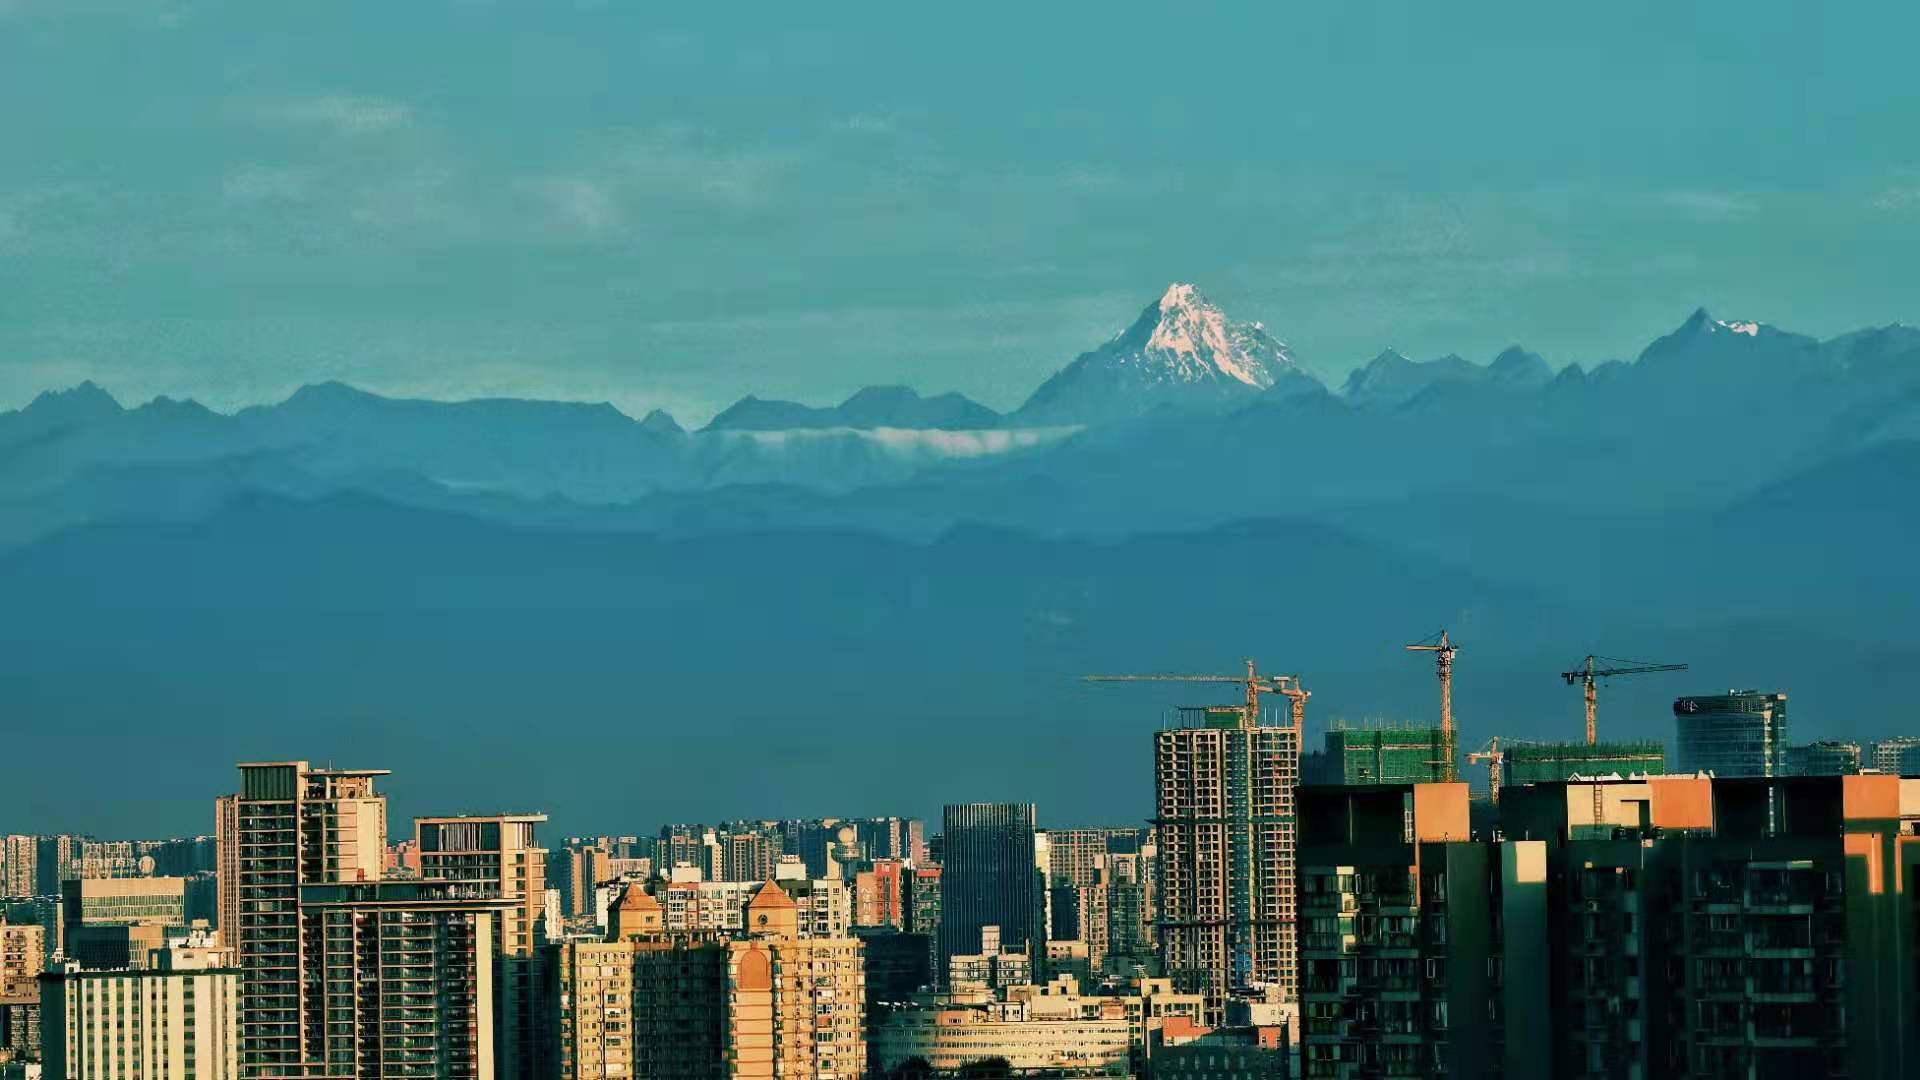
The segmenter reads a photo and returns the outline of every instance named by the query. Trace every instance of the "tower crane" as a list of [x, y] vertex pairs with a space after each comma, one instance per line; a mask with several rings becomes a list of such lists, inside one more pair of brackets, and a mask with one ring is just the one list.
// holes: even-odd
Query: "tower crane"
[[1488, 768], [1488, 776], [1491, 801], [1497, 805], [1500, 799], [1500, 792], [1504, 759], [1504, 753], [1499, 749], [1499, 737], [1492, 737], [1484, 751], [1471, 752], [1465, 757], [1469, 764], [1486, 764]]
[[1245, 688], [1242, 726], [1257, 727], [1259, 712], [1259, 695], [1263, 693], [1279, 694], [1289, 699], [1291, 723], [1297, 734], [1303, 729], [1306, 702], [1312, 694], [1301, 686], [1299, 677], [1288, 675], [1259, 676], [1253, 660], [1247, 659], [1245, 675], [1160, 674], [1088, 675], [1082, 678], [1089, 682], [1187, 682], [1240, 684]]
[[1559, 673], [1570, 687], [1579, 681], [1584, 687], [1585, 715], [1585, 742], [1591, 747], [1597, 740], [1597, 698], [1596, 679], [1635, 674], [1687, 670], [1687, 664], [1653, 663], [1590, 655], [1572, 670]]
[[1453, 660], [1458, 648], [1451, 641], [1447, 630], [1443, 629], [1436, 634], [1404, 647], [1409, 651], [1434, 652], [1440, 688], [1440, 713], [1443, 761], [1442, 766], [1442, 780], [1449, 783], [1455, 780], [1456, 739], [1451, 704], [1451, 684]]

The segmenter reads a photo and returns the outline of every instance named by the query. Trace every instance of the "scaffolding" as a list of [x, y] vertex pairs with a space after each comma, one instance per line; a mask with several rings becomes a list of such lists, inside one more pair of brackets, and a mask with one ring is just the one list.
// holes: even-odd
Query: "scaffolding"
[[1447, 765], [1448, 739], [1444, 730], [1438, 726], [1406, 725], [1352, 726], [1337, 720], [1325, 734], [1322, 782], [1346, 784], [1371, 784], [1435, 783], [1449, 780]]
[[1638, 775], [1661, 775], [1666, 772], [1664, 744], [1657, 740], [1631, 740], [1594, 743], [1521, 743], [1503, 742], [1503, 785], [1510, 786], [1567, 780], [1577, 775], [1584, 776], [1617, 774], [1623, 777]]

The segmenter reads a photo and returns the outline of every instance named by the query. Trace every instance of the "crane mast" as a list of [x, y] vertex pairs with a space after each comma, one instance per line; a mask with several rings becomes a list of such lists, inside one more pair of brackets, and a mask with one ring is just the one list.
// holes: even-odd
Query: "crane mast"
[[1467, 760], [1469, 764], [1487, 764], [1488, 774], [1491, 801], [1497, 805], [1500, 799], [1500, 791], [1503, 772], [1504, 753], [1499, 749], [1499, 737], [1493, 737], [1484, 751], [1468, 753]]
[[1451, 641], [1447, 630], [1442, 629], [1436, 636], [1404, 646], [1407, 651], [1434, 652], [1440, 689], [1440, 714], [1442, 747], [1441, 780], [1452, 783], [1456, 778], [1456, 737], [1451, 704], [1451, 688], [1453, 660], [1458, 649]]

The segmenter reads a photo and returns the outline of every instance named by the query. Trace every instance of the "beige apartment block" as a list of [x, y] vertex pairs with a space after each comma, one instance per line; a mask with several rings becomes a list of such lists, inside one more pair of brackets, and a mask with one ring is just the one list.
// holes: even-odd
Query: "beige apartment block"
[[178, 948], [162, 949], [149, 968], [142, 970], [90, 971], [70, 965], [42, 977], [42, 1055], [45, 1080], [239, 1080], [239, 976], [227, 949], [184, 943]]

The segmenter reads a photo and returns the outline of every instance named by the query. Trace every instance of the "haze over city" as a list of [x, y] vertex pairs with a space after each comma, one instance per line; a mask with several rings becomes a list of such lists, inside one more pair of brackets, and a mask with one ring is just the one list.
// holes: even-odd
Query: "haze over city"
[[1920, 7], [1908, 5], [1419, 3], [749, 7], [465, 0], [289, 6], [221, 0], [0, 0], [0, 227], [0, 1080], [1279, 1080], [1301, 1077], [1899, 1077], [1920, 1074], [1920, 729], [1910, 679], [1919, 668], [1920, 252]]

